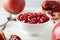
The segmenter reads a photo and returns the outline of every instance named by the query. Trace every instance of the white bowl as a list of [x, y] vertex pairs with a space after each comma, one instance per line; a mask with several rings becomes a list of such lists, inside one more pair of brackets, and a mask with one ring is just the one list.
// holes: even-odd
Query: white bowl
[[[51, 35], [51, 31], [53, 27], [50, 25], [53, 25], [52, 21], [51, 20], [51, 19], [48, 21], [44, 23], [38, 24], [32, 24], [24, 23], [20, 21], [17, 19], [17, 22], [19, 26], [20, 32], [24, 35], [34, 35], [34, 36], [38, 35], [46, 37], [49, 37], [49, 39]], [[33, 8], [27, 8], [29, 9], [25, 9], [22, 13], [31, 12], [38, 12], [38, 14], [41, 10], [38, 9], [40, 8], [36, 8], [32, 9]], [[18, 15], [19, 17], [19, 14]], [[46, 35], [47, 34], [49, 35]]]
[[38, 24], [34, 24], [24, 23], [18, 20], [17, 20], [20, 27], [20, 29], [23, 29], [21, 30], [23, 34], [32, 35], [34, 35], [35, 36], [40, 34], [41, 35], [43, 31], [44, 33], [44, 30], [46, 30], [45, 34], [47, 31], [48, 28], [49, 30], [49, 25], [51, 21], [51, 20], [48, 21], [44, 23]]

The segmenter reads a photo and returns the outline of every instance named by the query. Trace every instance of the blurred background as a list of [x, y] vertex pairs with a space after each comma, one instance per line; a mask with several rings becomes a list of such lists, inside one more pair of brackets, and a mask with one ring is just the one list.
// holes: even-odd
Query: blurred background
[[[26, 6], [29, 7], [39, 7], [40, 5], [44, 0], [25, 0], [26, 2]], [[2, 0], [0, 0], [0, 8], [2, 4]]]

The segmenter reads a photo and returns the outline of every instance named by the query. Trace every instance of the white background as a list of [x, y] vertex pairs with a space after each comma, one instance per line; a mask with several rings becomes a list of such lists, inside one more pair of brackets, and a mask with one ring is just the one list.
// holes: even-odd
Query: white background
[[[40, 7], [40, 4], [45, 0], [25, 0], [26, 2], [26, 6], [29, 7]], [[2, 0], [0, 0], [0, 5], [1, 7]]]

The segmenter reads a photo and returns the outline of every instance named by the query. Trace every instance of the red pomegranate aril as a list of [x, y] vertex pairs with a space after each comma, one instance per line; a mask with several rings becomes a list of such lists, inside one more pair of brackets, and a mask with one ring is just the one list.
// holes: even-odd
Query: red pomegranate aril
[[42, 21], [38, 20], [37, 24], [40, 24], [41, 22]]
[[[43, 23], [49, 21], [49, 17], [46, 14], [43, 14], [43, 13], [33, 13], [33, 12], [27, 12], [27, 13], [25, 13], [22, 15], [23, 17], [22, 18], [20, 18], [21, 17], [21, 15], [18, 16], [18, 18], [20, 18], [20, 19], [17, 20], [20, 20], [25, 23], [36, 24], [40, 22], [40, 23]], [[24, 15], [24, 16], [23, 16]], [[23, 18], [23, 19], [22, 19]]]
[[37, 20], [40, 20], [41, 17], [40, 18], [38, 15]]
[[50, 20], [48, 18], [50, 17], [46, 17], [46, 21]]
[[29, 20], [28, 23], [31, 24], [36, 24], [36, 22], [35, 21]]
[[37, 19], [36, 18], [32, 18], [31, 20], [33, 23], [37, 23]]
[[24, 15], [23, 19], [25, 20], [29, 17], [27, 15]]
[[28, 20], [29, 19], [33, 18], [33, 15], [29, 15], [31, 16], [28, 16]]
[[26, 23], [28, 22], [28, 19], [27, 19], [22, 22]]
[[45, 17], [46, 15], [42, 13], [41, 16]]
[[27, 23], [32, 24], [32, 21], [30, 20], [27, 21], [29, 22]]
[[20, 15], [18, 18], [21, 22], [23, 20], [23, 16], [25, 15], [21, 14]]
[[41, 20], [40, 18], [41, 24], [43, 22], [42, 18]]
[[43, 20], [46, 20], [46, 18], [44, 17], [40, 18]]

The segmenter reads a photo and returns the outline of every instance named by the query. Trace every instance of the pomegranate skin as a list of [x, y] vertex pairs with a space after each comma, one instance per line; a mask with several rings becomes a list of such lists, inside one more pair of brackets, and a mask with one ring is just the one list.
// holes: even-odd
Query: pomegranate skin
[[10, 35], [10, 36], [9, 40], [20, 40], [22, 39], [18, 36], [14, 34], [15, 35]]
[[16, 14], [20, 12], [24, 9], [25, 5], [25, 0], [3, 0], [3, 2], [2, 3], [5, 10], [11, 13], [15, 13]]
[[58, 7], [54, 8], [51, 12], [50, 15], [52, 18], [52, 20], [56, 20], [60, 19], [60, 7]]
[[59, 3], [58, 1], [44, 1], [42, 4], [42, 9], [48, 11], [50, 11], [55, 8], [58, 7]]
[[60, 21], [59, 24], [58, 22], [54, 28], [53, 27], [52, 34], [52, 38], [51, 36], [52, 40], [60, 40], [60, 38], [57, 38], [56, 34], [56, 30], [59, 26], [60, 28]]

